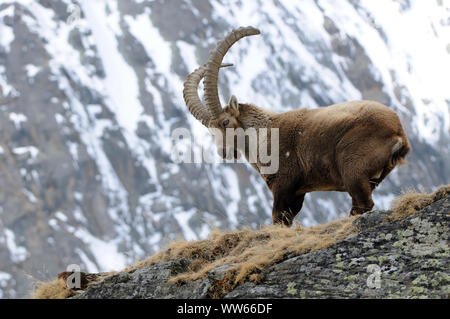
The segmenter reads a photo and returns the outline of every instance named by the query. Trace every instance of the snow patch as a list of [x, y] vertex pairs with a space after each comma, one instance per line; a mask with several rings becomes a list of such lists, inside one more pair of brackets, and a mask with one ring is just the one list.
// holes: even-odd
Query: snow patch
[[10, 253], [11, 259], [14, 263], [18, 263], [22, 262], [26, 260], [28, 256], [28, 253], [25, 247], [17, 245], [16, 243], [15, 234], [10, 230], [5, 228], [4, 232], [6, 239], [6, 245]]
[[34, 146], [24, 146], [22, 147], [18, 147], [13, 149], [13, 154], [21, 156], [19, 155], [29, 154], [33, 160], [34, 159], [35, 159], [39, 153], [39, 149]]
[[40, 72], [41, 68], [36, 66], [32, 64], [28, 64], [25, 66], [26, 74], [27, 72], [27, 77], [32, 78], [34, 77]]
[[[75, 231], [74, 235], [84, 242], [85, 244], [89, 246], [90, 250], [95, 257], [96, 262], [99, 266], [101, 271], [107, 271], [120, 270], [124, 268], [127, 264], [126, 259], [123, 254], [119, 252], [117, 241], [113, 239], [106, 241], [100, 239], [94, 236], [86, 230], [82, 228], [80, 228]], [[88, 266], [87, 259], [82, 261]]]
[[6, 25], [3, 21], [6, 16], [11, 17], [15, 16], [14, 15], [14, 10], [15, 10], [13, 5], [9, 5], [11, 6], [8, 6], [4, 9], [0, 11], [0, 46], [2, 46], [6, 51], [8, 54], [10, 51], [10, 46], [14, 39], [14, 31], [12, 27]]
[[195, 214], [195, 209], [193, 209], [189, 211], [176, 211], [175, 210], [174, 215], [183, 232], [183, 233], [185, 240], [196, 240], [198, 239], [198, 235], [194, 233], [189, 225], [189, 221], [191, 217]]
[[21, 126], [21, 122], [22, 123], [27, 121], [27, 117], [23, 114], [21, 113], [17, 113], [11, 112], [9, 115], [9, 119], [14, 122], [14, 124], [17, 130], [19, 130]]

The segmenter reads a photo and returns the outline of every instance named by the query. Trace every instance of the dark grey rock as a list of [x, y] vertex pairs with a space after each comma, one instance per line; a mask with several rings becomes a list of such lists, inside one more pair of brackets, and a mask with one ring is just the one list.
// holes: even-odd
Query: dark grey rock
[[[245, 283], [226, 295], [225, 298], [449, 298], [450, 290], [449, 256], [450, 250], [448, 244], [450, 213], [450, 198], [448, 197], [407, 218], [382, 224], [384, 215], [379, 212], [368, 213], [360, 217], [360, 225], [364, 225], [365, 231], [323, 250], [291, 258], [271, 267], [262, 273], [264, 279], [257, 285], [251, 282]], [[366, 218], [374, 213], [373, 219]], [[368, 225], [380, 224], [374, 227]]]
[[367, 212], [363, 214], [354, 221], [353, 223], [360, 231], [373, 227], [382, 223], [386, 221], [387, 217], [393, 212], [389, 211], [384, 211], [374, 210], [376, 211]]
[[73, 298], [80, 299], [91, 299], [104, 298], [121, 299], [144, 298], [181, 298], [185, 299], [196, 298], [206, 298], [210, 284], [207, 279], [203, 280], [199, 280], [181, 285], [168, 281], [169, 278], [181, 272], [185, 271], [190, 262], [185, 259], [180, 259], [156, 265], [141, 268], [129, 273], [122, 273], [109, 277], [100, 283], [92, 286], [84, 293]]

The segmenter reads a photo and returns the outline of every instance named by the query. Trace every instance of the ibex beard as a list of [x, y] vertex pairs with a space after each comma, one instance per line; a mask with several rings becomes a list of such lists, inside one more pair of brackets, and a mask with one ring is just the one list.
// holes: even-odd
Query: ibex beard
[[[410, 150], [409, 143], [397, 114], [386, 106], [374, 101], [351, 101], [311, 110], [305, 108], [281, 113], [272, 112], [251, 104], [239, 103], [234, 95], [223, 109], [218, 98], [217, 84], [219, 69], [230, 64], [222, 64], [223, 57], [233, 44], [243, 37], [259, 34], [259, 30], [251, 27], [235, 29], [225, 36], [211, 53], [207, 63], [194, 71], [188, 76], [184, 85], [184, 98], [189, 111], [203, 124], [211, 130], [215, 138], [219, 155], [226, 158], [230, 156], [237, 158], [242, 152], [252, 166], [263, 178], [274, 197], [272, 216], [273, 223], [280, 223], [289, 226], [302, 207], [306, 193], [316, 191], [339, 191], [349, 193], [352, 199], [351, 215], [361, 214], [373, 208], [372, 192], [394, 168], [397, 164], [401, 163]], [[259, 148], [278, 152], [277, 171], [264, 171], [265, 163], [252, 157]], [[278, 139], [277, 147], [271, 148], [271, 139], [266, 138], [267, 145], [262, 145], [264, 140], [261, 133], [264, 129], [269, 132], [267, 136], [272, 136], [275, 128]], [[204, 78], [205, 108], [198, 95], [198, 84]], [[245, 139], [250, 139], [251, 129], [255, 130], [257, 143], [245, 143]]]

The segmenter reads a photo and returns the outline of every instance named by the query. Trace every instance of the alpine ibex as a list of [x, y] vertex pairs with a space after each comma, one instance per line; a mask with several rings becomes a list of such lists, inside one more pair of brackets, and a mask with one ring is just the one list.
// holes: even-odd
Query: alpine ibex
[[[251, 163], [260, 174], [273, 194], [274, 199], [272, 217], [273, 223], [281, 223], [290, 227], [294, 218], [301, 209], [306, 193], [314, 191], [337, 191], [348, 192], [352, 198], [352, 207], [349, 215], [356, 215], [371, 210], [374, 204], [372, 200], [372, 191], [410, 151], [409, 143], [397, 114], [382, 104], [372, 101], [351, 101], [310, 110], [304, 108], [278, 114], [250, 104], [239, 103], [233, 95], [226, 106], [221, 108], [218, 93], [218, 75], [220, 67], [230, 66], [222, 63], [223, 58], [232, 45], [243, 37], [260, 34], [259, 30], [252, 27], [235, 29], [225, 36], [212, 51], [206, 64], [192, 72], [187, 78], [184, 84], [184, 99], [189, 110], [204, 126], [220, 130], [224, 137], [226, 129], [238, 129], [259, 128], [278, 129], [279, 137], [279, 170], [273, 174], [261, 174], [261, 163]], [[204, 107], [198, 95], [198, 85], [204, 76], [204, 96], [206, 107]], [[248, 161], [248, 145], [238, 151], [244, 154]], [[225, 158], [230, 150], [219, 149], [219, 154]], [[231, 146], [231, 153], [236, 159], [238, 152]]]

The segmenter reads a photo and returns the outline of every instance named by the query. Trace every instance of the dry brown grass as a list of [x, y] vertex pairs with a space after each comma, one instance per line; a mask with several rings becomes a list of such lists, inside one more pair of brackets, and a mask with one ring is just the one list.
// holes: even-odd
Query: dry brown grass
[[[307, 228], [303, 228], [298, 224], [290, 228], [272, 225], [257, 230], [245, 229], [233, 232], [212, 231], [208, 239], [188, 242], [184, 241], [173, 242], [164, 250], [145, 261], [140, 262], [136, 265], [127, 269], [128, 271], [145, 266], [156, 264], [179, 258], [188, 258], [193, 260], [187, 272], [178, 275], [170, 280], [177, 282], [183, 282], [195, 280], [203, 277], [211, 270], [220, 266], [234, 264], [227, 271], [228, 277], [232, 278], [232, 285], [242, 282], [249, 276], [257, 273], [264, 268], [282, 259], [289, 254], [302, 254], [322, 249], [355, 233], [357, 229], [351, 224], [355, 217], [348, 217], [325, 224]], [[254, 281], [258, 276], [253, 276]]]
[[444, 198], [450, 195], [450, 184], [440, 186], [437, 190], [432, 193], [419, 192], [415, 190], [411, 189], [404, 192], [396, 198], [391, 202], [391, 209], [393, 212], [388, 219], [389, 221], [394, 220], [408, 216], [420, 210], [436, 201]]
[[88, 274], [80, 271], [80, 287], [79, 291], [75, 291], [67, 287], [67, 281], [73, 273], [71, 272], [64, 272], [59, 274], [58, 275], [58, 279], [48, 282], [40, 282], [32, 279], [35, 283], [35, 290], [31, 293], [31, 298], [36, 299], [64, 299], [76, 295], [80, 290], [84, 290], [93, 285], [102, 281], [107, 277], [117, 274], [117, 272], [102, 273], [94, 274]]
[[[321, 225], [305, 228], [298, 224], [290, 228], [279, 226], [267, 226], [257, 230], [245, 229], [237, 231], [221, 232], [217, 230], [213, 231], [207, 239], [196, 241], [179, 241], [173, 242], [165, 249], [146, 260], [139, 262], [135, 265], [124, 270], [129, 271], [146, 266], [157, 264], [180, 258], [188, 258], [193, 260], [186, 272], [177, 275], [169, 280], [178, 283], [191, 281], [205, 277], [210, 270], [225, 265], [232, 265], [227, 270], [223, 279], [215, 285], [214, 290], [210, 292], [212, 297], [220, 297], [230, 291], [238, 284], [246, 280], [258, 282], [261, 278], [259, 274], [263, 269], [280, 261], [290, 254], [297, 255], [320, 250], [357, 233], [357, 229], [352, 223], [357, 217], [352, 216], [340, 219]], [[405, 217], [450, 194], [450, 185], [445, 185], [430, 194], [410, 190], [393, 200], [392, 205], [393, 214], [388, 219], [393, 220]], [[39, 286], [34, 294], [34, 298], [64, 298], [68, 290], [64, 283], [54, 281]]]
[[72, 291], [68, 288], [66, 283], [63, 279], [59, 278], [49, 282], [41, 282], [37, 283], [35, 289], [32, 293], [31, 298], [34, 299], [65, 299], [73, 295]]

